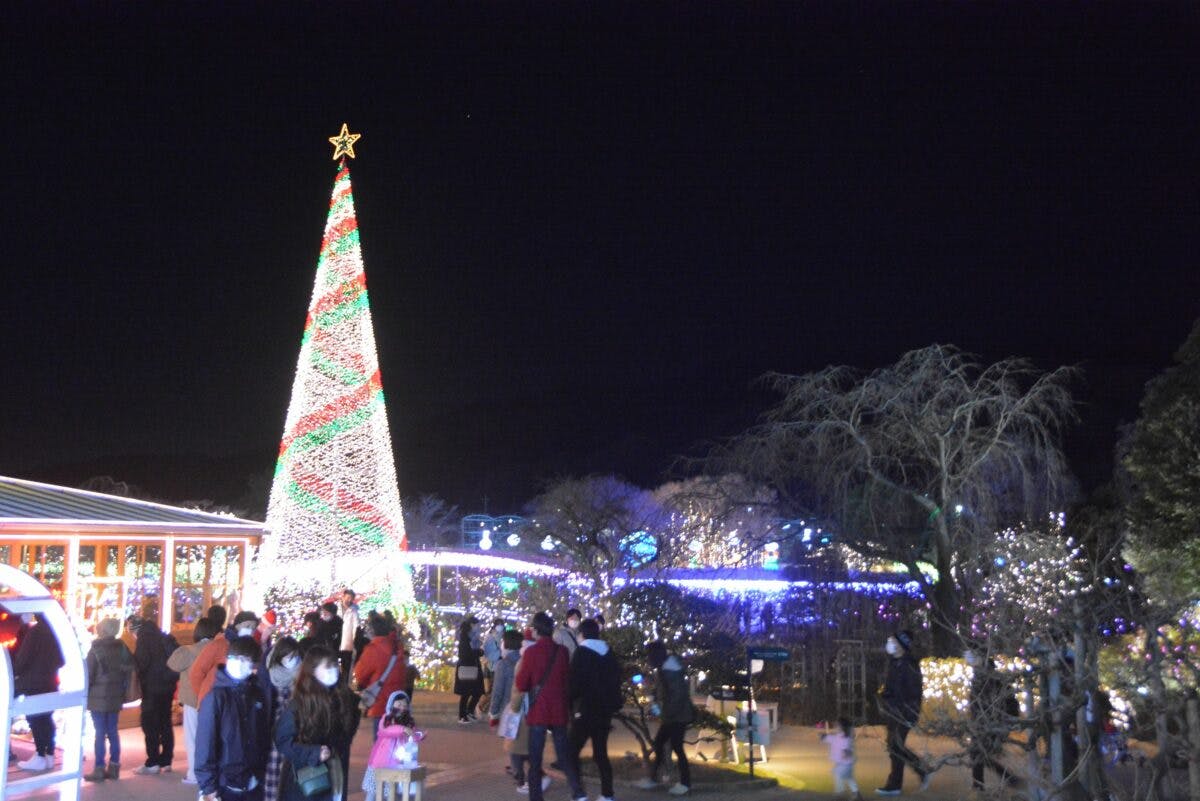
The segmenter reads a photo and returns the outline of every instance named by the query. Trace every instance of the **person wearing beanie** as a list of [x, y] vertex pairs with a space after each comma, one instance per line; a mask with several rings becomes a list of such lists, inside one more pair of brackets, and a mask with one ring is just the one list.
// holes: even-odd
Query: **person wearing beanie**
[[919, 663], [912, 654], [913, 634], [906, 630], [902, 630], [889, 637], [885, 644], [889, 662], [884, 684], [880, 697], [880, 704], [886, 723], [887, 738], [886, 743], [892, 769], [884, 786], [875, 790], [878, 795], [893, 796], [901, 794], [904, 765], [908, 765], [920, 778], [920, 790], [927, 789], [931, 775], [919, 758], [905, 744], [908, 733], [919, 719], [923, 690], [923, 681]]

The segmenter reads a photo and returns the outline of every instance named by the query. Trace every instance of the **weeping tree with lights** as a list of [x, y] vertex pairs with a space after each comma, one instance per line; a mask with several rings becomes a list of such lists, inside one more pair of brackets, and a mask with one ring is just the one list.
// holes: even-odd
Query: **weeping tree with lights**
[[596, 607], [608, 610], [618, 574], [632, 574], [653, 569], [665, 556], [674, 544], [669, 534], [669, 510], [651, 493], [613, 476], [590, 476], [582, 478], [568, 478], [552, 482], [532, 503], [535, 535], [576, 574], [586, 579]]
[[775, 540], [780, 532], [775, 493], [765, 487], [753, 485], [738, 475], [702, 476], [667, 483], [655, 490], [654, 495], [668, 511], [668, 528], [675, 547], [671, 554], [674, 566], [733, 567], [742, 565], [761, 554], [764, 544]]
[[[896, 363], [870, 372], [839, 365], [801, 376], [773, 374], [763, 380], [783, 396], [758, 425], [714, 449], [709, 459], [709, 473], [737, 472], [774, 490], [786, 512], [825, 521], [841, 542], [864, 556], [897, 561], [921, 584], [929, 606], [936, 653], [955, 653], [962, 628], [962, 610], [976, 590], [973, 575], [960, 568], [999, 530], [1062, 509], [1074, 486], [1061, 449], [1061, 430], [1075, 418], [1068, 386], [1073, 371], [1066, 367], [1042, 373], [1024, 359], [1010, 358], [986, 366], [953, 346], [935, 345], [904, 354]], [[923, 572], [922, 562], [935, 569]]]
[[338, 136], [330, 138], [338, 165], [290, 402], [266, 515], [270, 533], [259, 552], [258, 579], [280, 599], [309, 597], [314, 583], [329, 592], [351, 585], [377, 606], [398, 606], [412, 601], [411, 576], [397, 557], [407, 544], [371, 316], [348, 163], [359, 135], [349, 133], [345, 124]]

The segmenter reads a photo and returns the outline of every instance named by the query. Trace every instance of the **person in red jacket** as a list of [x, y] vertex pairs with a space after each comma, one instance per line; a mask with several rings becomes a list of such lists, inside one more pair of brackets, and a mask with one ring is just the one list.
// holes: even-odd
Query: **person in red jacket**
[[587, 797], [581, 784], [570, 749], [567, 726], [569, 719], [569, 676], [570, 654], [567, 649], [553, 641], [554, 622], [548, 614], [539, 611], [531, 621], [538, 640], [525, 651], [518, 665], [515, 680], [516, 694], [529, 693], [527, 720], [529, 740], [529, 774], [527, 782], [531, 801], [543, 801], [542, 762], [547, 730], [551, 734], [556, 757], [567, 777], [573, 799], [586, 801]]
[[[381, 719], [387, 712], [387, 700], [395, 692], [404, 690], [407, 674], [407, 661], [405, 651], [399, 643], [395, 630], [385, 618], [378, 616], [369, 620], [368, 627], [371, 638], [354, 667], [353, 675], [360, 692], [383, 678], [381, 690], [376, 694], [376, 700], [365, 713], [365, 722], [370, 732], [370, 740], [374, 744]], [[389, 671], [388, 665], [394, 654], [396, 658]]]

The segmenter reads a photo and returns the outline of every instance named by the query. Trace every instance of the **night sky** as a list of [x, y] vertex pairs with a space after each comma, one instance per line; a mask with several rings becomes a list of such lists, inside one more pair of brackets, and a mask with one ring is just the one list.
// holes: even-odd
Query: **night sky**
[[4, 314], [0, 316], [0, 473], [67, 483], [107, 474], [169, 500], [204, 498], [231, 504], [265, 481], [277, 452], [335, 169], [327, 139], [345, 122], [362, 135], [351, 170], [402, 495], [437, 493], [471, 510], [510, 511], [553, 476], [613, 471], [647, 487], [660, 482], [675, 456], [745, 427], [771, 400], [751, 385], [766, 370], [801, 373], [836, 362], [874, 368], [931, 342], [950, 342], [989, 359], [1021, 354], [1045, 367], [1079, 364], [1082, 422], [1067, 445], [1087, 486], [1106, 478], [1117, 424], [1135, 418], [1144, 382], [1164, 368], [1200, 313], [1200, 54], [1197, 4], [961, 3], [50, 3], [4, 4], [1, 92], [10, 159], [3, 211]]

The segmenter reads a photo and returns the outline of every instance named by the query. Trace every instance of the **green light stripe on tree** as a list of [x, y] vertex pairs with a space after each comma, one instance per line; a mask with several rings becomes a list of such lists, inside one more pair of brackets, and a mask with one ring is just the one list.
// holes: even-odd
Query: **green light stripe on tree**
[[355, 386], [363, 383], [368, 377], [352, 369], [337, 364], [330, 359], [320, 350], [315, 347], [310, 352], [309, 361], [318, 372], [330, 379], [346, 386]]
[[287, 491], [290, 498], [299, 506], [307, 511], [315, 512], [333, 520], [337, 525], [375, 545], [383, 545], [387, 541], [384, 532], [376, 525], [350, 515], [342, 515], [327, 502], [314, 494], [307, 492], [294, 482], [290, 482]]
[[315, 318], [317, 327], [322, 328], [327, 328], [355, 316], [360, 312], [368, 308], [368, 296], [365, 290], [351, 300], [341, 304], [326, 312], [320, 314]]
[[358, 426], [370, 418], [374, 412], [376, 406], [382, 406], [384, 401], [383, 392], [379, 389], [365, 405], [348, 413], [297, 438], [291, 443], [285, 454], [281, 455], [281, 461], [294, 455], [327, 443], [334, 437], [343, 432]]

